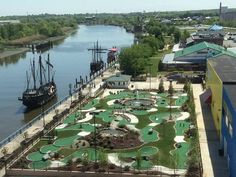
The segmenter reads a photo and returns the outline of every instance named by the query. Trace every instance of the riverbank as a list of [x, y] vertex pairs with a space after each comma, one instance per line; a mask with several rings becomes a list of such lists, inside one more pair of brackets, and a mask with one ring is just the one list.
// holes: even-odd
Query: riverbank
[[0, 59], [4, 59], [5, 58], [10, 57], [24, 53], [30, 50], [28, 49], [30, 48], [16, 48], [12, 49], [14, 48], [10, 48], [8, 49], [7, 49], [2, 52], [0, 52]]

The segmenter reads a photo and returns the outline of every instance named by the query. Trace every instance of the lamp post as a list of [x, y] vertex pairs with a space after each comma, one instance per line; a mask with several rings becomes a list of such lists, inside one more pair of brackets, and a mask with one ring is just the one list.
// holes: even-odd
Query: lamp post
[[149, 80], [150, 78], [149, 83], [149, 91], [151, 91], [151, 68], [152, 64], [150, 63], [148, 64], [149, 68]]
[[97, 130], [95, 122], [96, 123], [95, 117], [96, 119], [95, 115], [98, 113], [94, 112], [91, 114], [93, 114], [93, 118], [94, 130], [94, 138], [93, 136], [94, 143], [95, 157], [95, 163], [97, 163]]
[[172, 104], [171, 106], [172, 102], [173, 91], [175, 91], [173, 89], [172, 80], [170, 80], [169, 91], [168, 89], [170, 101], [170, 114], [169, 118], [171, 121], [172, 117]]

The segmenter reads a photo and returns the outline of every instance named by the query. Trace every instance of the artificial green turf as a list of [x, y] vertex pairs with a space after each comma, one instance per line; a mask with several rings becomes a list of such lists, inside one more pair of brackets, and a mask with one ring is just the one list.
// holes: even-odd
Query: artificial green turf
[[45, 154], [43, 154], [38, 151], [31, 153], [28, 155], [27, 154], [27, 159], [34, 162], [41, 161], [44, 155]]
[[57, 152], [59, 149], [60, 148], [53, 145], [47, 145], [45, 146], [44, 146], [40, 148], [40, 152], [45, 154], [50, 151], [51, 152]]
[[153, 156], [153, 163], [157, 165], [159, 164], [160, 165], [168, 167], [173, 167], [172, 163], [170, 161], [171, 158], [170, 151], [174, 149], [174, 143], [175, 131], [173, 125], [174, 127], [174, 122], [169, 122], [171, 123], [165, 123], [162, 125], [158, 125], [156, 129], [158, 131], [160, 140], [159, 141], [155, 143], [151, 143], [150, 145], [155, 145], [159, 150], [157, 154]]
[[94, 99], [92, 100], [83, 107], [82, 109], [90, 109], [95, 106], [95, 105], [99, 103], [99, 99]]
[[80, 136], [77, 135], [75, 136], [65, 138], [61, 138], [55, 141], [54, 144], [55, 146], [60, 147], [71, 146], [73, 144], [74, 140], [78, 139]]
[[190, 146], [188, 142], [183, 142], [178, 144], [182, 144], [180, 145], [182, 146], [176, 149], [171, 151], [171, 155], [172, 153], [173, 158], [175, 161], [175, 168], [182, 169], [186, 169], [187, 160], [188, 158], [188, 154], [187, 154], [189, 150]]
[[[158, 135], [157, 131], [153, 130], [152, 127], [148, 127], [150, 126], [143, 128], [141, 131], [141, 139], [146, 143], [154, 142], [158, 141]], [[148, 133], [151, 128], [153, 133], [151, 134]]]
[[176, 121], [175, 128], [176, 132], [176, 136], [183, 136], [185, 131], [188, 129], [189, 129], [190, 125], [190, 123], [184, 120], [180, 120], [182, 121]]
[[29, 168], [34, 169], [38, 169], [38, 170], [42, 169], [46, 169], [46, 168], [50, 167], [51, 162], [49, 161], [40, 161], [38, 162], [32, 162], [29, 164]]
[[[179, 168], [186, 168], [185, 164], [187, 157], [186, 153], [188, 152], [189, 148], [188, 143], [181, 143], [181, 148], [177, 149], [174, 148], [174, 138], [176, 135], [183, 136], [184, 132], [189, 126], [190, 123], [186, 121], [177, 121], [176, 126], [174, 122], [165, 122], [169, 117], [169, 109], [165, 107], [169, 104], [168, 92], [155, 95], [162, 98], [157, 98], [158, 111], [150, 113], [145, 110], [137, 110], [129, 111], [130, 114], [136, 115], [140, 122], [134, 126], [140, 130], [140, 137], [145, 143], [139, 147], [135, 147], [132, 149], [115, 151], [109, 150], [109, 152], [114, 153], [114, 152], [119, 153], [119, 157], [124, 158], [124, 160], [128, 160], [130, 158], [135, 158], [139, 151], [142, 157], [146, 156], [150, 157], [151, 161], [141, 160], [141, 169], [147, 169], [152, 167], [152, 163], [155, 165], [160, 165], [173, 168], [177, 164]], [[55, 131], [58, 138], [53, 145], [47, 145], [47, 141], [39, 143], [38, 147], [43, 147], [39, 150], [43, 153], [50, 151], [54, 152], [58, 151], [60, 155], [64, 155], [64, 157], [61, 161], [66, 163], [70, 160], [78, 158], [85, 158], [86, 154], [89, 161], [95, 161], [95, 153], [93, 148], [77, 149], [72, 149], [71, 146], [75, 140], [81, 138], [77, 134], [82, 131], [94, 132], [93, 119], [86, 123], [77, 123], [77, 117], [85, 113], [78, 112], [67, 117], [63, 122], [69, 125], [62, 129], [58, 129]], [[93, 107], [100, 109], [106, 109], [106, 111], [98, 113], [95, 117], [95, 123], [105, 125], [117, 119], [118, 125], [123, 124], [127, 125], [131, 123], [120, 116], [113, 115], [113, 109], [120, 109], [127, 110], [131, 106], [115, 104], [109, 107], [106, 102], [115, 99], [140, 98], [149, 98], [153, 95], [147, 92], [139, 91], [137, 96], [137, 92], [129, 92], [125, 91], [118, 94], [110, 95], [100, 100], [96, 99], [90, 102], [81, 109], [89, 109]], [[42, 154], [38, 152], [29, 155], [34, 159], [39, 160], [37, 164], [33, 164], [40, 168], [46, 168], [50, 162], [48, 161], [45, 163], [39, 162]], [[187, 99], [187, 96], [182, 96], [178, 93], [174, 94], [180, 97], [177, 99], [173, 99], [172, 105], [182, 106]], [[180, 113], [178, 109], [172, 109], [172, 116], [180, 116]], [[160, 124], [155, 127], [147, 126], [151, 123], [156, 123]], [[153, 129], [153, 134], [148, 134], [149, 129]], [[100, 151], [98, 151], [97, 157], [99, 161], [99, 158]], [[136, 161], [133, 165], [137, 169]], [[174, 155], [170, 155], [171, 151]]]

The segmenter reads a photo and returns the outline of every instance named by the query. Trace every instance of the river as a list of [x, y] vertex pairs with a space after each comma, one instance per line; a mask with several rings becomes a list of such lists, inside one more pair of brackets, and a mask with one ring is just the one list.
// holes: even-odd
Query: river
[[[77, 31], [56, 45], [49, 51], [42, 53], [42, 57], [45, 59], [48, 52], [50, 53], [51, 64], [53, 62], [55, 73], [55, 79], [58, 89], [57, 99], [55, 99], [45, 107], [48, 107], [69, 94], [69, 83], [75, 83], [75, 78], [79, 78], [80, 75], [84, 77], [89, 74], [90, 64], [92, 55], [87, 49], [93, 47], [94, 42], [98, 41], [101, 46], [108, 49], [114, 46], [118, 48], [128, 47], [133, 44], [134, 39], [134, 35], [126, 32], [124, 28], [113, 26], [105, 26], [101, 25], [91, 26], [80, 25]], [[33, 55], [31, 52], [27, 52], [26, 54], [19, 56], [1, 60], [0, 65], [0, 140], [1, 140], [35, 117], [41, 112], [41, 108], [26, 112], [26, 108], [18, 99], [26, 87], [26, 70], [29, 70], [30, 66], [30, 59], [34, 58], [38, 59], [38, 54]], [[107, 54], [104, 52], [103, 57], [104, 61], [106, 61]]]

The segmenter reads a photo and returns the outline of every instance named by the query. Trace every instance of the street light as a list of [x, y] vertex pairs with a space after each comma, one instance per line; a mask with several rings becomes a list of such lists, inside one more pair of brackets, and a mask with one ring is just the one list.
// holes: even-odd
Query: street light
[[94, 131], [94, 138], [93, 136], [94, 143], [95, 157], [95, 165], [97, 162], [97, 133], [96, 128], [97, 130], [96, 126], [95, 122], [96, 123], [95, 117], [96, 119], [95, 115], [99, 114], [96, 112], [92, 112], [93, 117]]

